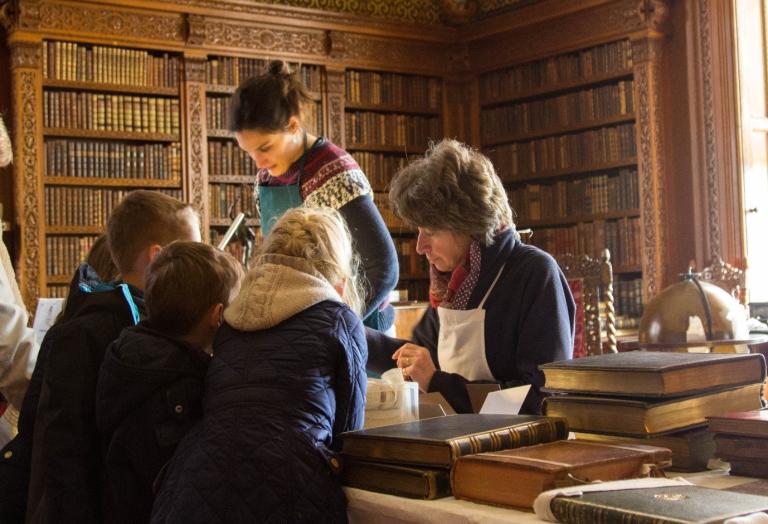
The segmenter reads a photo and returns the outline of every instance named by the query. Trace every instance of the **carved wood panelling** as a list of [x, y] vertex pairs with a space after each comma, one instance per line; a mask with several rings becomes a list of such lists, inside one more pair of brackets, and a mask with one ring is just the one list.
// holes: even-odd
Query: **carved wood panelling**
[[[208, 202], [207, 153], [205, 146], [206, 142], [205, 101], [205, 90], [204, 83], [196, 81], [188, 81], [185, 90], [185, 104], [188, 116], [187, 120], [186, 139], [188, 152], [187, 171], [185, 188], [186, 198], [200, 214], [202, 224], [208, 224], [209, 216]], [[186, 59], [185, 64], [185, 71], [195, 77], [199, 75], [193, 71], [203, 68], [203, 61]], [[208, 228], [204, 227], [202, 232], [204, 241], [208, 241], [209, 233]]]
[[345, 65], [351, 67], [375, 67], [379, 69], [389, 69], [397, 71], [408, 71], [438, 74], [446, 72], [444, 46], [438, 46], [428, 43], [349, 33], [344, 33], [344, 55]]
[[11, 65], [12, 69], [27, 68], [38, 69], [41, 65], [41, 45], [36, 42], [14, 42], [11, 47]]
[[345, 122], [344, 113], [345, 75], [343, 70], [326, 69], [327, 99], [327, 132], [331, 141], [342, 147], [346, 146], [344, 123]]
[[272, 26], [247, 24], [227, 21], [206, 19], [204, 26], [204, 45], [229, 48], [239, 48], [285, 55], [298, 55], [322, 57], [326, 57], [326, 35], [323, 31], [306, 30], [301, 32], [291, 29], [279, 29]]
[[94, 6], [74, 5], [50, 2], [42, 4], [40, 8], [40, 30], [49, 30], [71, 32], [73, 28], [85, 32], [131, 40], [150, 40], [168, 42], [183, 42], [185, 29], [183, 17], [179, 14], [165, 14], [144, 12], [122, 11], [116, 7], [100, 8]]

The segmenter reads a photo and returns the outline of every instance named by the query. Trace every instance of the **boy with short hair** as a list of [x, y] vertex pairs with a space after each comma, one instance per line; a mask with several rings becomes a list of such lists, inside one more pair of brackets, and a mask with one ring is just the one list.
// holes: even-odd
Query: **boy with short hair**
[[145, 300], [148, 318], [136, 326], [127, 328], [109, 347], [101, 367], [97, 388], [96, 419], [106, 448], [103, 468], [104, 522], [134, 523], [149, 522], [153, 503], [153, 484], [162, 467], [171, 457], [179, 441], [202, 415], [203, 386], [215, 334], [221, 324], [223, 310], [238, 292], [243, 269], [233, 257], [208, 245], [194, 242], [174, 242], [162, 250], [151, 264], [146, 283]]
[[95, 424], [95, 392], [98, 373], [106, 349], [125, 327], [138, 323], [144, 311], [143, 292], [147, 270], [152, 260], [163, 247], [175, 240], [200, 240], [199, 218], [190, 206], [160, 192], [139, 190], [128, 194], [111, 213], [107, 228], [110, 251], [122, 280], [95, 288], [84, 282], [70, 293], [61, 320], [46, 334], [22, 411], [30, 422], [9, 445], [11, 456], [16, 455], [15, 475], [29, 475], [27, 522], [100, 522], [102, 518], [101, 462], [102, 452], [100, 437]]

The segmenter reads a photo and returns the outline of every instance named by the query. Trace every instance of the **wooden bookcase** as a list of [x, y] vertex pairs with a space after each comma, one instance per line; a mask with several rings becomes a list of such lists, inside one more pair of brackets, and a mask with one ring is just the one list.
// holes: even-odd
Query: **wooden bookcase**
[[604, 248], [610, 249], [614, 269], [616, 310], [620, 323], [629, 325], [642, 311], [640, 220], [632, 48], [628, 38], [545, 57], [484, 73], [479, 78], [481, 143], [507, 187], [519, 227], [534, 230], [530, 242], [557, 256], [572, 253], [584, 253], [599, 259]]
[[439, 140], [442, 136], [442, 79], [423, 75], [406, 75], [389, 72], [353, 69], [345, 72], [345, 113], [346, 147], [352, 154], [368, 177], [374, 191], [374, 199], [391, 234], [397, 250], [400, 269], [400, 281], [397, 288], [406, 291], [409, 300], [428, 301], [428, 266], [424, 258], [416, 253], [416, 233], [395, 216], [388, 204], [389, 184], [394, 174], [407, 163], [408, 158], [424, 154], [430, 141]]

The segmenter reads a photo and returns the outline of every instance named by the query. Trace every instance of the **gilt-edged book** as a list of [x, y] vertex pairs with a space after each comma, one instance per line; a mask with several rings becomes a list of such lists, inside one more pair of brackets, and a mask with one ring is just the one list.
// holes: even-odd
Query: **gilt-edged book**
[[536, 497], [541, 493], [555, 488], [599, 481], [609, 481], [643, 477], [648, 475], [652, 469], [661, 470], [671, 464], [671, 453], [669, 449], [640, 445], [612, 445], [583, 441], [567, 440], [515, 449], [465, 456], [458, 459], [451, 474], [451, 484], [455, 498], [496, 505], [531, 508]]
[[449, 469], [434, 469], [411, 466], [389, 464], [349, 459], [345, 461], [344, 467], [342, 471], [342, 485], [404, 497], [430, 500], [451, 496], [450, 477]]
[[653, 437], [631, 437], [580, 432], [575, 434], [576, 439], [611, 444], [634, 444], [654, 446], [671, 449], [672, 454], [672, 463], [669, 469], [676, 471], [706, 471], [709, 460], [715, 456], [715, 440], [712, 434], [705, 427], [691, 430]]
[[766, 365], [762, 354], [714, 354], [635, 351], [621, 353], [600, 355], [550, 363], [539, 366], [545, 376], [545, 391], [633, 397], [659, 397], [664, 398], [696, 394], [708, 391], [764, 381], [766, 376]]
[[571, 395], [551, 396], [544, 400], [544, 412], [549, 416], [562, 417], [567, 419], [570, 430], [576, 432], [605, 433], [643, 437], [659, 435], [706, 425], [707, 418], [722, 413], [753, 410], [761, 407], [761, 394], [763, 382], [700, 394], [694, 396], [668, 399], [634, 399]]
[[557, 496], [550, 502], [550, 510], [561, 524], [719, 524], [730, 518], [768, 511], [768, 497], [700, 487], [692, 485], [681, 485], [664, 487], [585, 492], [580, 496]]
[[749, 437], [768, 438], [768, 410], [763, 410], [759, 409], [754, 411], [730, 413], [709, 417], [709, 429], [712, 433], [736, 435]]
[[527, 415], [503, 415], [459, 414], [343, 433], [343, 444], [342, 451], [345, 456], [364, 460], [390, 463], [450, 468], [458, 457], [469, 454], [526, 446], [568, 438], [567, 422], [561, 418]]

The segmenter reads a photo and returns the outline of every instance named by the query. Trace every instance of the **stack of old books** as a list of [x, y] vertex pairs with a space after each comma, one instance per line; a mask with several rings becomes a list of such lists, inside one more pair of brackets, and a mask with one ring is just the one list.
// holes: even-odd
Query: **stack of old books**
[[761, 392], [766, 375], [766, 364], [761, 354], [720, 354], [645, 352], [609, 354], [541, 365], [546, 380], [545, 389], [554, 395], [545, 400], [545, 414], [552, 416], [565, 417], [578, 438], [601, 442], [646, 444], [672, 449], [672, 468], [680, 470], [703, 469], [714, 452], [714, 440], [706, 429], [707, 417], [733, 412], [761, 409]]
[[764, 478], [768, 478], [768, 410], [756, 410], [748, 412], [732, 413], [719, 416], [709, 417], [709, 429], [714, 435], [716, 446], [716, 456], [721, 459], [730, 463], [732, 475]]
[[373, 491], [414, 498], [434, 499], [451, 495], [450, 470], [458, 458], [470, 454], [515, 448], [560, 440], [568, 436], [568, 430], [565, 419], [541, 416], [464, 414], [446, 416], [344, 433], [342, 455], [344, 460], [342, 479], [344, 485]]

